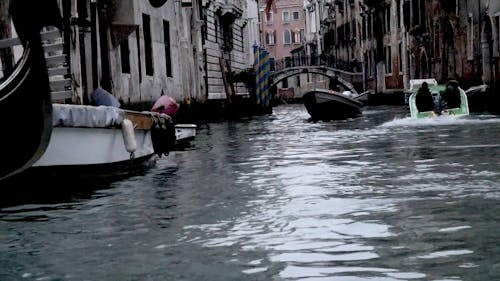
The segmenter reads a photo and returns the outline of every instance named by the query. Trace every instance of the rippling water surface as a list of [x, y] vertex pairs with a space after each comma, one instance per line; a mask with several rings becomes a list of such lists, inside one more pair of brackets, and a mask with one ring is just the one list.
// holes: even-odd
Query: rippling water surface
[[285, 105], [274, 108], [274, 114], [235, 121], [200, 124], [197, 136], [188, 150], [173, 153], [143, 174], [104, 186], [92, 186], [84, 192], [65, 192], [65, 197], [50, 191], [42, 198], [27, 198], [17, 204], [0, 207], [0, 280], [348, 280], [500, 280], [500, 141], [500, 119], [493, 116], [475, 116], [459, 119], [445, 117], [426, 120], [407, 119], [407, 109], [400, 107], [366, 107], [361, 118], [343, 121], [310, 123], [303, 105]]

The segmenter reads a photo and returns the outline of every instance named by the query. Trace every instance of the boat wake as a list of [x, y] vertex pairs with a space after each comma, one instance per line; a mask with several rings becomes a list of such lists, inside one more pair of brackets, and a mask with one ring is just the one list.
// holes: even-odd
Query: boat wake
[[480, 124], [491, 123], [500, 123], [500, 119], [496, 116], [490, 115], [482, 115], [462, 117], [457, 118], [457, 117], [446, 115], [442, 115], [437, 117], [431, 118], [420, 118], [418, 119], [410, 117], [400, 118], [396, 118], [390, 121], [384, 123], [379, 126], [382, 127], [405, 127], [412, 126], [416, 127], [425, 126], [441, 126], [460, 125], [482, 123]]

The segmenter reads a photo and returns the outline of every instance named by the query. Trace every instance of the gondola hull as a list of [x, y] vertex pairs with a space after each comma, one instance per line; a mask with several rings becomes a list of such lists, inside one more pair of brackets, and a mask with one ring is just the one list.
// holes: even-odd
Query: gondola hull
[[23, 56], [12, 74], [0, 83], [0, 114], [3, 121], [2, 134], [0, 145], [3, 149], [2, 160], [0, 167], [0, 179], [4, 178], [22, 171], [29, 167], [41, 157], [49, 142], [52, 128], [52, 107], [49, 84], [41, 44], [34, 39], [28, 43]]

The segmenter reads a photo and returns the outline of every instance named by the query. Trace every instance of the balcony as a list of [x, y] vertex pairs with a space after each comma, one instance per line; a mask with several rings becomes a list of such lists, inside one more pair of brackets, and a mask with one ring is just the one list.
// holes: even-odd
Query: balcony
[[108, 7], [107, 12], [109, 16], [110, 23], [114, 25], [130, 25], [134, 26], [140, 24], [136, 21], [135, 16], [137, 12], [135, 8], [137, 8], [135, 4], [134, 5], [134, 0], [111, 0], [111, 4]]
[[221, 16], [225, 23], [232, 23], [237, 19], [242, 17], [243, 11], [241, 7], [242, 7], [242, 3], [238, 3], [241, 1], [218, 1], [214, 3], [215, 11], [215, 13], [219, 14]]
[[[112, 42], [114, 46], [118, 45], [124, 40], [133, 32], [134, 32], [139, 24], [136, 20], [135, 13], [136, 15], [136, 6], [133, 0], [111, 0], [111, 5], [108, 6], [107, 12], [109, 16], [110, 27], [111, 35]], [[161, 2], [159, 0], [158, 4]]]

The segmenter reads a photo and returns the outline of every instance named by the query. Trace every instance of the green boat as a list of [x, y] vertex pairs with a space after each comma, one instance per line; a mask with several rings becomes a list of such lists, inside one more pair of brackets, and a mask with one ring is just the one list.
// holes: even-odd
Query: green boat
[[[465, 116], [469, 115], [469, 110], [467, 96], [462, 88], [458, 87], [460, 94], [461, 100], [460, 107], [447, 109], [440, 111], [442, 112], [430, 111], [425, 111], [419, 112], [416, 103], [416, 95], [419, 89], [415, 89], [411, 95], [410, 95], [408, 103], [410, 108], [410, 113], [412, 118], [424, 118], [433, 117], [441, 115], [447, 115], [459, 117], [460, 116]], [[439, 107], [441, 101], [441, 97], [444, 92], [446, 88], [446, 85], [429, 85], [429, 90], [430, 90], [437, 108]]]

